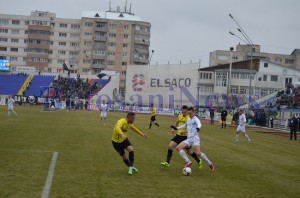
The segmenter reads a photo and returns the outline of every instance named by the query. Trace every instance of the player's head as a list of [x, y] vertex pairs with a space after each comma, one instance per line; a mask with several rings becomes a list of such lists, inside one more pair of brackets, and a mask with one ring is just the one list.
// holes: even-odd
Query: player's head
[[243, 114], [243, 110], [241, 110], [243, 109], [239, 110], [239, 114], [242, 115]]
[[134, 122], [135, 118], [135, 113], [133, 112], [129, 112], [126, 117], [127, 122], [132, 124]]
[[105, 104], [107, 102], [104, 100], [102, 100], [102, 103]]
[[188, 113], [191, 118], [195, 116], [195, 109], [193, 107], [189, 107], [188, 109]]
[[183, 105], [182, 108], [182, 113], [185, 117], [187, 115], [188, 111], [188, 107], [185, 105]]

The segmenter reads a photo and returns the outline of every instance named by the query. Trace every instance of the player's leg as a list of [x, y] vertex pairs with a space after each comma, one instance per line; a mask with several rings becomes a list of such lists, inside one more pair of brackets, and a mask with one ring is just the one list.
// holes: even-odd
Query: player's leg
[[177, 144], [178, 145], [174, 140], [176, 136], [171, 140], [171, 141], [168, 146], [167, 157], [166, 161], [161, 163], [162, 166], [169, 167], [170, 161], [171, 160], [174, 148], [176, 148]]
[[239, 142], [239, 135], [240, 129], [240, 125], [239, 125], [236, 130], [236, 138], [235, 142]]
[[176, 149], [180, 155], [185, 161], [184, 167], [189, 167], [192, 163], [186, 155], [185, 151], [184, 150], [185, 148], [189, 146], [187, 142], [188, 141], [184, 141], [182, 142], [178, 145], [177, 145]]
[[294, 140], [297, 140], [297, 128], [294, 132]]
[[106, 112], [103, 118], [104, 120], [104, 127], [106, 124], [106, 119], [107, 115]]
[[221, 119], [221, 129], [223, 129], [223, 119]]
[[122, 143], [117, 143], [112, 141], [113, 146], [114, 148], [119, 154], [122, 158], [124, 163], [127, 165], [128, 168], [130, 165], [129, 161], [125, 153], [125, 148], [123, 148]]
[[251, 143], [251, 141], [248, 135], [244, 129], [243, 134], [246, 139], [248, 143]]
[[128, 145], [126, 149], [129, 153], [129, 164], [130, 164], [128, 173], [131, 174], [134, 172], [138, 172], [138, 169], [134, 167], [134, 150], [132, 145], [129, 145], [129, 147]]
[[194, 158], [192, 159], [195, 159], [198, 165], [199, 169], [203, 168], [202, 167], [202, 159], [198, 157], [198, 155], [190, 148], [188, 148], [187, 151], [188, 154]]
[[290, 129], [290, 140], [292, 140], [293, 136], [293, 129]]
[[147, 129], [151, 129], [153, 121], [152, 122], [152, 118], [150, 121], [149, 128]]
[[208, 164], [212, 172], [213, 170], [214, 172], [215, 168], [213, 164], [208, 158], [205, 154], [206, 153], [202, 153], [200, 147], [200, 143], [199, 145], [195, 145], [194, 148], [194, 152], [202, 159]]

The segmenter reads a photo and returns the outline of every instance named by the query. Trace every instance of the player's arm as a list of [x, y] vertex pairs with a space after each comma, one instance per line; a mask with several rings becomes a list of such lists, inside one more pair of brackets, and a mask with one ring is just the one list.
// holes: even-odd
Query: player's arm
[[148, 137], [133, 125], [130, 126], [130, 127], [133, 131], [139, 135], [144, 136], [142, 137], [146, 138]]
[[118, 121], [116, 125], [117, 125], [115, 129], [117, 133], [117, 134], [121, 135], [123, 139], [126, 139], [127, 137], [124, 133], [121, 128], [123, 123], [120, 121]]
[[[177, 127], [179, 123], [178, 119], [173, 126]], [[171, 127], [171, 131], [173, 135], [175, 133], [175, 129]]]
[[187, 126], [186, 122], [184, 125], [173, 128], [174, 127], [170, 126], [174, 129], [176, 128], [176, 130], [183, 129], [187, 127], [186, 124]]
[[197, 125], [196, 129], [199, 133], [201, 127], [202, 127], [201, 123], [199, 119], [196, 119], [196, 125]]

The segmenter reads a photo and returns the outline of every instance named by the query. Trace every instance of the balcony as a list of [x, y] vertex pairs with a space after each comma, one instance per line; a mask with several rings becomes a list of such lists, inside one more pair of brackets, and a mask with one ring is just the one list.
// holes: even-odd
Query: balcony
[[92, 63], [91, 68], [96, 69], [106, 69], [106, 66], [103, 64], [93, 64]]
[[98, 54], [94, 54], [92, 55], [93, 59], [100, 59], [105, 60], [105, 55]]
[[148, 64], [149, 62], [149, 60], [144, 58], [140, 58], [134, 57], [134, 63], [141, 64]]
[[106, 37], [105, 36], [99, 37], [95, 36], [97, 37], [94, 37], [94, 40], [97, 41], [106, 41]]
[[107, 32], [107, 27], [95, 27], [95, 31], [106, 32]]
[[134, 42], [134, 43], [139, 44], [145, 45], [149, 46], [150, 45], [150, 41], [143, 40], [139, 39], [135, 39]]
[[143, 31], [139, 30], [135, 30], [136, 35], [137, 34], [142, 35], [150, 36], [150, 32]]

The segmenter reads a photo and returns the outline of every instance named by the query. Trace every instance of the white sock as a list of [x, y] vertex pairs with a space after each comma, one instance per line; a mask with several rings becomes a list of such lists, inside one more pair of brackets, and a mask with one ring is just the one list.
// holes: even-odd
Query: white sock
[[239, 134], [237, 132], [236, 136], [236, 140], [238, 143], [239, 139]]
[[204, 153], [201, 153], [200, 157], [209, 165], [213, 164], [212, 163], [207, 157]]
[[17, 117], [17, 114], [14, 110], [13, 112]]
[[181, 157], [186, 161], [184, 162], [190, 163], [191, 163], [191, 162], [187, 156], [186, 155], [185, 151], [184, 150], [180, 150], [179, 153]]

